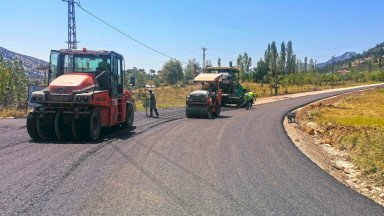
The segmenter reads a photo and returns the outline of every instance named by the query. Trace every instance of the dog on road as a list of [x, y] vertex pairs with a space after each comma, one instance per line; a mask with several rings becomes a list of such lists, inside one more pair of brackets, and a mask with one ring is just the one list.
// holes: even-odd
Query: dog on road
[[296, 121], [295, 120], [296, 116], [296, 112], [289, 112], [287, 113], [286, 114], [287, 119], [288, 117], [288, 122], [291, 123], [295, 123]]

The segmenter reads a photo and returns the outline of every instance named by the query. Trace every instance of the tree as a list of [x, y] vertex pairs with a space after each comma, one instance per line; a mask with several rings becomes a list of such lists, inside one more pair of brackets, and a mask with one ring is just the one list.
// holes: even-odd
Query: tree
[[128, 69], [126, 70], [125, 83], [124, 81], [125, 88], [128, 88], [129, 82], [130, 77], [135, 77], [136, 79], [136, 85], [139, 87], [145, 87], [147, 81], [151, 79], [150, 75], [146, 73], [147, 72], [143, 69], [139, 69], [135, 67], [131, 68], [133, 69]]
[[189, 59], [188, 62], [184, 68], [185, 75], [185, 79], [187, 83], [192, 80], [200, 73], [202, 69], [200, 65], [197, 61], [196, 59]]
[[218, 58], [218, 65], [217, 63], [218, 67], [221, 67], [221, 58]]
[[295, 54], [293, 54], [291, 58], [291, 63], [290, 63], [292, 68], [290, 69], [292, 70], [291, 73], [295, 73], [298, 72], [298, 66], [296, 62], [297, 62], [297, 59]]
[[270, 67], [272, 75], [272, 76], [274, 79], [274, 85], [275, 95], [279, 94], [278, 93], [278, 76], [277, 65], [277, 61], [278, 57], [277, 50], [275, 43], [275, 41], [274, 40], [271, 44], [270, 49]]
[[368, 71], [371, 72], [372, 72], [373, 64], [372, 55], [370, 58], [369, 56], [368, 65]]
[[266, 62], [261, 59], [257, 62], [257, 64], [256, 68], [253, 69], [254, 77], [254, 81], [260, 81], [263, 86], [263, 84], [264, 83], [267, 73], [268, 75], [269, 68]]
[[286, 49], [285, 44], [283, 41], [281, 44], [280, 56], [279, 57], [278, 67], [281, 74], [285, 74], [286, 72]]
[[286, 50], [287, 72], [289, 74], [295, 72], [295, 66], [296, 58], [295, 60], [292, 46], [292, 42], [290, 41], [288, 41], [287, 45]]
[[308, 66], [309, 71], [314, 71], [315, 69], [315, 64], [313, 59], [311, 58], [310, 57], [309, 64], [309, 68]]
[[308, 70], [308, 58], [309, 57], [305, 56], [304, 61], [304, 71], [307, 72]]
[[169, 84], [175, 85], [178, 81], [182, 81], [184, 77], [183, 70], [182, 66], [180, 61], [172, 59], [171, 59], [164, 64], [162, 69], [159, 74], [163, 81]]
[[264, 54], [264, 60], [269, 67], [270, 64], [270, 54], [271, 46], [272, 45], [268, 44], [267, 49]]
[[241, 80], [245, 80], [246, 77], [250, 75], [251, 66], [252, 64], [252, 60], [245, 51], [244, 55], [239, 54], [237, 61], [237, 66], [238, 66], [240, 70], [240, 74], [239, 75]]
[[24, 69], [20, 60], [16, 59], [12, 61], [5, 61], [1, 56], [0, 61], [0, 105], [7, 106], [5, 107], [12, 106], [17, 106], [24, 105], [27, 97], [27, 92], [28, 80]]

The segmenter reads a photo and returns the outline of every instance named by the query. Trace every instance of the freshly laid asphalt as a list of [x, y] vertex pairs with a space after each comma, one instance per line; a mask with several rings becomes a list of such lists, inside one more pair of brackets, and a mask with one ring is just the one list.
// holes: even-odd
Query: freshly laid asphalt
[[294, 146], [285, 133], [282, 124], [284, 114], [292, 109], [316, 100], [342, 93], [340, 92], [330, 92], [320, 94], [288, 99], [271, 103], [257, 104], [251, 110], [239, 109], [225, 109], [220, 117], [213, 119], [186, 119], [184, 109], [174, 109], [160, 110], [160, 118], [147, 118], [141, 111], [135, 114], [134, 128], [132, 130], [114, 129], [104, 130], [103, 135], [99, 142], [89, 143], [58, 142], [34, 142], [28, 136], [25, 125], [26, 119], [0, 119], [0, 215], [371, 215], [384, 215], [384, 207], [379, 205], [340, 183], [313, 163]]

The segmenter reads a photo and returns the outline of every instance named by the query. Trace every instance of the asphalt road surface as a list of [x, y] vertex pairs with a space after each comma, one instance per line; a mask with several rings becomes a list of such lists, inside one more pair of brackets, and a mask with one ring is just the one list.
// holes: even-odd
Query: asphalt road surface
[[340, 93], [326, 93], [318, 95], [297, 98], [254, 106], [252, 110], [238, 109], [225, 109], [221, 117], [214, 119], [186, 119], [183, 109], [160, 110], [160, 119], [147, 118], [144, 113], [136, 113], [133, 130], [107, 129], [99, 142], [91, 143], [32, 142], [28, 135], [25, 126], [25, 119], [0, 119], [0, 215], [371, 215], [384, 215], [384, 208], [340, 183], [319, 168], [298, 150], [291, 142], [285, 133], [282, 124], [283, 114], [306, 103]]

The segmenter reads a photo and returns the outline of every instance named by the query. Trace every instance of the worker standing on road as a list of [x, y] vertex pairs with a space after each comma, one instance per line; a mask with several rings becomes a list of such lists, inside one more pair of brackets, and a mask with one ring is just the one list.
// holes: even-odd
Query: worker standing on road
[[147, 90], [149, 91], [150, 95], [149, 99], [150, 111], [150, 117], [153, 117], [153, 111], [155, 112], [157, 119], [159, 116], [156, 106], [156, 100], [155, 95], [152, 90], [152, 89]]

